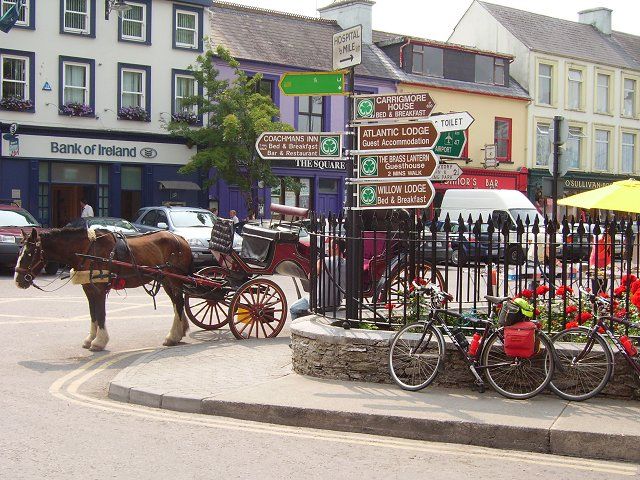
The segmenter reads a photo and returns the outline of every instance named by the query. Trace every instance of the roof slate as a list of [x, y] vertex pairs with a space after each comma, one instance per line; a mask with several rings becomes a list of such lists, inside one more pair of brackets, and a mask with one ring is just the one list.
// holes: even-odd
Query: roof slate
[[[214, 45], [221, 44], [228, 48], [234, 58], [313, 70], [332, 71], [331, 47], [333, 34], [343, 30], [335, 21], [313, 18], [216, 1], [208, 10], [210, 26], [209, 37]], [[356, 74], [384, 79], [397, 80], [400, 74], [398, 70], [375, 45], [363, 45], [362, 57], [363, 63], [356, 67]]]
[[640, 38], [632, 35], [614, 31], [611, 36], [605, 35], [591, 25], [556, 18], [485, 2], [478, 2], [511, 33], [533, 51], [578, 59], [589, 62], [623, 68], [640, 70]]

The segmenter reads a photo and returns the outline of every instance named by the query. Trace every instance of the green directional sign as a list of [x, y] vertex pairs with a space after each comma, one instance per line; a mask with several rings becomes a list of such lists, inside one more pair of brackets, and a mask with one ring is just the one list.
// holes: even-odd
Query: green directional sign
[[442, 132], [432, 151], [441, 157], [456, 158], [460, 158], [464, 149], [467, 139], [465, 130], [456, 130], [458, 131]]
[[290, 95], [294, 96], [301, 95], [319, 96], [330, 95], [345, 95], [345, 75], [341, 72], [304, 72], [302, 73], [285, 73], [282, 77], [279, 83], [279, 87], [285, 95]]

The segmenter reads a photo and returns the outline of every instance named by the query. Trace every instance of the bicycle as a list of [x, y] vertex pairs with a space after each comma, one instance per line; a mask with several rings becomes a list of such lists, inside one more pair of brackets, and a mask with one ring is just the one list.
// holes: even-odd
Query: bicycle
[[[555, 362], [552, 343], [549, 337], [539, 329], [535, 329], [536, 353], [530, 358], [509, 357], [505, 354], [503, 343], [503, 328], [498, 328], [495, 323], [497, 306], [503, 306], [509, 297], [484, 296], [494, 306], [487, 320], [476, 315], [466, 316], [442, 308], [446, 302], [454, 299], [450, 294], [442, 291], [434, 284], [420, 285], [413, 281], [413, 294], [417, 297], [426, 296], [427, 319], [405, 326], [392, 338], [389, 355], [389, 369], [394, 382], [406, 390], [417, 391], [431, 384], [442, 369], [445, 355], [445, 340], [442, 332], [447, 335], [470, 369], [480, 393], [484, 392], [486, 386], [479, 373], [483, 371], [489, 384], [500, 394], [510, 399], [524, 399], [531, 398], [545, 389], [552, 378]], [[467, 350], [468, 342], [462, 330], [451, 328], [446, 321], [446, 317], [453, 317], [459, 321], [483, 327], [481, 334], [474, 335], [471, 348]]]
[[551, 390], [563, 399], [573, 401], [582, 401], [592, 398], [604, 389], [613, 374], [614, 366], [613, 345], [618, 350], [640, 377], [640, 361], [632, 350], [636, 348], [631, 344], [623, 345], [630, 340], [624, 336], [617, 335], [612, 325], [621, 325], [631, 328], [640, 328], [640, 324], [630, 322], [630, 320], [603, 313], [611, 309], [610, 301], [581, 287], [579, 291], [594, 305], [594, 318], [591, 326], [574, 326], [556, 334], [552, 338], [557, 357], [558, 367], [550, 385]]

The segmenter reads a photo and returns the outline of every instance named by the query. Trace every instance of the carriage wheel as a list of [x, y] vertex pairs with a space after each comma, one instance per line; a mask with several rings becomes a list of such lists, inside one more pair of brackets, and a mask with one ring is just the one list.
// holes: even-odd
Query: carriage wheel
[[277, 336], [284, 326], [287, 315], [287, 301], [282, 289], [273, 281], [261, 278], [257, 278], [249, 281], [242, 285], [233, 298], [229, 310], [229, 328], [237, 339], [259, 338], [272, 338]]
[[[407, 289], [409, 289], [412, 279], [406, 278], [408, 272], [404, 265], [400, 265], [385, 281], [379, 294], [379, 300], [384, 301], [388, 303], [402, 305], [406, 299], [408, 295]], [[421, 264], [416, 264], [416, 277], [430, 282], [432, 275], [432, 270], [435, 270], [435, 284], [442, 290], [444, 290], [444, 279], [440, 271], [432, 266], [428, 261]]]
[[[185, 304], [185, 311], [190, 321], [197, 326], [205, 330], [215, 330], [220, 328], [227, 324], [229, 308], [234, 292], [227, 293], [222, 301], [192, 296], [186, 293], [184, 294]], [[203, 276], [210, 279], [222, 282], [228, 278], [229, 271], [220, 267], [213, 266], [199, 270], [196, 275]]]

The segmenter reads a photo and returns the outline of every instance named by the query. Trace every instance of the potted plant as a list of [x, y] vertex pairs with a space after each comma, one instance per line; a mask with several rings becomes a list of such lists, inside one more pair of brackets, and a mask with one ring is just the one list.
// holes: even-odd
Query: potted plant
[[75, 102], [71, 102], [61, 106], [59, 109], [60, 114], [69, 116], [80, 117], [85, 117], [92, 116], [94, 112], [93, 108], [89, 105], [84, 104]]
[[188, 111], [180, 111], [182, 112], [177, 112], [171, 115], [172, 120], [176, 122], [184, 122], [190, 125], [194, 125], [198, 123], [198, 115], [192, 112]]
[[24, 99], [16, 95], [5, 97], [0, 98], [0, 108], [5, 110], [16, 111], [27, 111], [33, 108], [33, 102], [28, 99]]
[[128, 107], [123, 107], [118, 110], [118, 116], [120, 119], [138, 121], [149, 121], [149, 113], [144, 108], [136, 106], [130, 106]]

